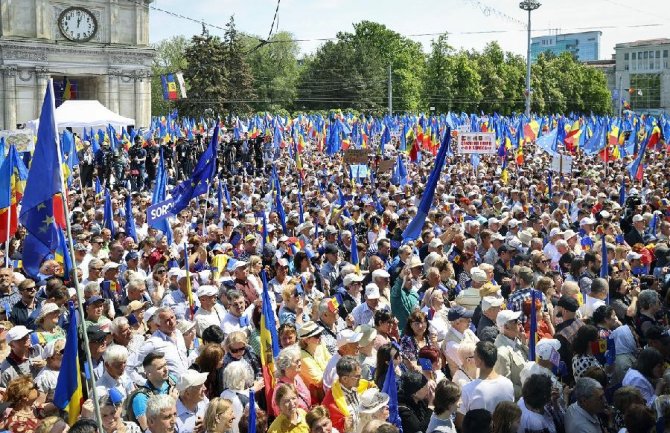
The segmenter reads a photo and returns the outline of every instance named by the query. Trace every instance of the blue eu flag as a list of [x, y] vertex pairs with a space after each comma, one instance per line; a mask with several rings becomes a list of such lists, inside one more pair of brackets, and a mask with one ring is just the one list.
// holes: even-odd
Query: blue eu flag
[[174, 190], [172, 196], [174, 200], [174, 206], [172, 211], [175, 215], [187, 207], [191, 199], [203, 194], [207, 192], [210, 183], [216, 172], [216, 161], [219, 129], [218, 124], [214, 130], [211, 142], [207, 149], [202, 154], [195, 168], [191, 177], [177, 186]]
[[24, 192], [19, 220], [26, 229], [27, 233], [23, 250], [23, 267], [30, 276], [34, 277], [38, 275], [40, 265], [45, 259], [53, 257], [53, 253], [58, 247], [58, 228], [54, 216], [54, 195], [62, 192], [61, 170], [59, 162], [58, 147], [58, 141], [59, 137], [55, 120], [55, 110], [53, 88], [53, 83], [49, 81], [41, 112], [35, 148]]

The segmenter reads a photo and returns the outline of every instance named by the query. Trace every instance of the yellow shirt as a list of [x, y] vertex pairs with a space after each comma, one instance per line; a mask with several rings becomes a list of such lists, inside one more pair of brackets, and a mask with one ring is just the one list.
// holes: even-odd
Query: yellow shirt
[[322, 383], [325, 370], [331, 356], [324, 344], [319, 344], [316, 349], [313, 356], [305, 350], [301, 350], [301, 368], [299, 374], [309, 389], [313, 402], [320, 402], [324, 395]]
[[309, 433], [309, 428], [305, 420], [305, 411], [301, 409], [297, 409], [299, 414], [299, 420], [297, 424], [293, 424], [289, 421], [285, 415], [281, 414], [275, 419], [268, 429], [268, 433]]

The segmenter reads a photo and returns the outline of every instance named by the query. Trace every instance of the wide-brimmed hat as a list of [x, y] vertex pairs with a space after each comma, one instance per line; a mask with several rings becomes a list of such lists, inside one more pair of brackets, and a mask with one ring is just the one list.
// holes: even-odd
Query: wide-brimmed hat
[[312, 321], [308, 321], [303, 324], [300, 328], [298, 332], [298, 338], [304, 339], [320, 335], [323, 331], [323, 328], [318, 325]]
[[359, 409], [361, 413], [372, 414], [377, 412], [384, 407], [388, 405], [390, 399], [389, 395], [383, 392], [378, 389], [373, 388], [365, 391], [360, 395], [359, 400]]

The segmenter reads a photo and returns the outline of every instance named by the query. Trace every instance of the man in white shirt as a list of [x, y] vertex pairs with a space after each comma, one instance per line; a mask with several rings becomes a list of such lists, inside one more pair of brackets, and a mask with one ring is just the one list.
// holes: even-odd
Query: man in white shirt
[[452, 374], [455, 374], [462, 363], [458, 351], [459, 345], [464, 341], [468, 341], [476, 344], [479, 340], [472, 330], [469, 329], [474, 312], [458, 305], [449, 309], [447, 316], [450, 323], [450, 327], [444, 338], [444, 342], [443, 351], [447, 359], [448, 364]]
[[557, 241], [562, 240], [563, 234], [558, 226], [551, 229], [549, 236], [549, 242], [544, 246], [543, 252], [547, 258], [551, 259], [551, 265], [553, 269], [557, 269], [558, 263], [561, 255], [557, 249], [556, 244]]
[[606, 299], [609, 291], [608, 282], [602, 278], [596, 278], [592, 281], [590, 293], [586, 295], [584, 304], [580, 306], [579, 312], [581, 313], [581, 317], [584, 319], [592, 317], [593, 313], [598, 307], [606, 305]]
[[231, 332], [241, 330], [246, 331], [250, 331], [251, 327], [251, 314], [255, 304], [251, 304], [245, 311], [246, 304], [245, 299], [241, 292], [237, 290], [230, 290], [227, 295], [229, 299], [228, 310], [223, 319], [222, 328], [223, 332], [227, 335]]
[[135, 386], [129, 376], [125, 373], [126, 365], [128, 359], [129, 353], [127, 349], [120, 345], [114, 345], [107, 348], [103, 355], [104, 371], [101, 377], [96, 380], [96, 389], [99, 395], [104, 395], [110, 389], [116, 389], [122, 395], [124, 399], [134, 391]]
[[509, 401], [514, 402], [514, 387], [511, 381], [505, 377], [499, 375], [495, 372], [494, 367], [497, 361], [497, 348], [493, 343], [486, 341], [481, 341], [476, 344], [474, 355], [475, 364], [480, 371], [479, 378], [463, 386], [461, 398], [461, 402], [456, 414], [456, 426], [460, 429], [462, 425], [463, 418], [468, 411], [475, 409], [485, 409], [493, 413], [497, 404], [503, 401]]
[[218, 290], [215, 286], [209, 285], [203, 285], [198, 288], [197, 296], [200, 302], [200, 307], [194, 317], [196, 324], [196, 330], [198, 337], [202, 337], [202, 332], [211, 325], [222, 327], [224, 318], [226, 314], [225, 308], [217, 302]]
[[209, 373], [201, 373], [189, 369], [181, 376], [177, 386], [179, 393], [179, 397], [176, 403], [177, 418], [176, 423], [176, 433], [192, 433], [200, 429], [198, 424], [201, 423], [208, 405], [209, 401], [206, 396], [206, 388], [204, 384]]
[[170, 307], [162, 307], [157, 309], [152, 319], [158, 328], [146, 342], [141, 347], [136, 357], [133, 358], [138, 369], [142, 361], [148, 353], [155, 351], [164, 355], [168, 365], [169, 372], [179, 378], [188, 369], [189, 364], [186, 347], [183, 336], [177, 328], [177, 320], [175, 315]]
[[375, 312], [379, 306], [379, 301], [381, 296], [379, 288], [375, 283], [369, 283], [365, 289], [365, 301], [355, 307], [351, 313], [353, 317], [356, 326], [365, 325], [369, 325], [374, 326], [374, 316]]

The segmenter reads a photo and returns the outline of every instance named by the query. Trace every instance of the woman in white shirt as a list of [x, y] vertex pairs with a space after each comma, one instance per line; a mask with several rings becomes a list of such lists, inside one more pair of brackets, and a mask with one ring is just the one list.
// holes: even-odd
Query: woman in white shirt
[[[655, 348], [647, 347], [640, 352], [634, 367], [628, 370], [622, 381], [622, 386], [631, 386], [639, 389], [647, 405], [651, 407], [654, 403], [659, 393], [665, 385], [665, 380], [659, 380], [663, 375], [664, 356]], [[658, 383], [654, 388], [653, 382]]]

